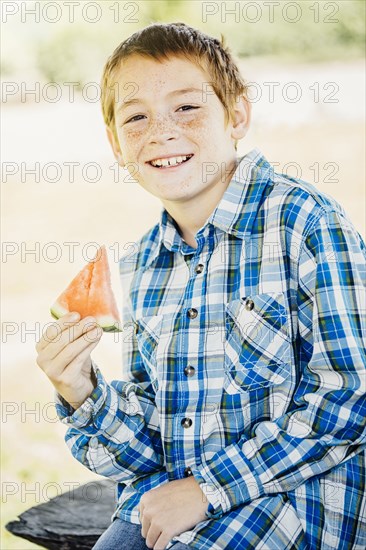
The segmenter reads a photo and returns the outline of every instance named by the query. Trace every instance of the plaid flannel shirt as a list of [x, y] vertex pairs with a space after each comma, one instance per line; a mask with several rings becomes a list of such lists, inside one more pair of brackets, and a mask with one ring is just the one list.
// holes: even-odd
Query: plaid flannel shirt
[[68, 426], [65, 439], [73, 455], [91, 471], [118, 481], [115, 517], [139, 524], [137, 506], [143, 493], [166, 482], [193, 474], [207, 498], [207, 519], [173, 539], [168, 547], [177, 540], [198, 549], [265, 549], [270, 550], [301, 549], [366, 549], [365, 474], [365, 411], [366, 263], [365, 244], [342, 208], [335, 200], [306, 182], [277, 173], [257, 148], [237, 161], [236, 170], [219, 204], [196, 235], [197, 249], [193, 249], [181, 237], [174, 219], [163, 208], [160, 220], [119, 260], [123, 294], [123, 380], [107, 382], [93, 361], [98, 386], [76, 412], [58, 395], [55, 403], [61, 421]]

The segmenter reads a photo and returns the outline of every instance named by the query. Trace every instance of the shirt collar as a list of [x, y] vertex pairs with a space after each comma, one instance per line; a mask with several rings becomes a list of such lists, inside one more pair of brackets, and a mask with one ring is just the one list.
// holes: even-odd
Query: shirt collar
[[[236, 159], [237, 164], [236, 169], [228, 186], [217, 206], [214, 210], [201, 229], [197, 232], [196, 237], [201, 234], [206, 235], [209, 229], [207, 225], [211, 224], [230, 234], [242, 239], [249, 238], [260, 200], [267, 183], [273, 179], [274, 173], [273, 168], [266, 159], [259, 149], [255, 148], [247, 154]], [[145, 264], [145, 269], [154, 261], [159, 254], [162, 246], [171, 251], [180, 251], [185, 244], [178, 231], [177, 224], [170, 214], [163, 207], [160, 218], [158, 236], [156, 243], [152, 248]]]

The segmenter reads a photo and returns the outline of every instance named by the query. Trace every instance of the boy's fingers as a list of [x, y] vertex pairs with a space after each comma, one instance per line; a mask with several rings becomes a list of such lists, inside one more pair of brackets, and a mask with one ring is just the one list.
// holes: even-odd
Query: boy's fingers
[[69, 368], [70, 364], [78, 365], [77, 371], [80, 372], [80, 366], [98, 343], [101, 335], [98, 337], [92, 330], [89, 337], [85, 338], [85, 334], [76, 339], [73, 343], [62, 349], [56, 357], [50, 361], [50, 368], [48, 369], [46, 374], [51, 378], [58, 378], [63, 375], [64, 371]]
[[99, 342], [99, 339], [89, 343], [77, 356], [73, 358], [71, 362], [65, 367], [64, 371], [63, 381], [67, 384], [71, 380], [75, 379], [80, 373], [80, 364], [84, 363], [90, 355], [93, 350]]
[[91, 341], [90, 333], [96, 326], [95, 322], [92, 321], [92, 318], [86, 318], [76, 323], [71, 323], [66, 329], [59, 333], [58, 337], [50, 342], [48, 346], [43, 353], [47, 354], [47, 359], [51, 361], [57, 361], [63, 351], [67, 353], [73, 349], [73, 345], [78, 341], [77, 347], [81, 345], [81, 350], [84, 346], [81, 340], [85, 340], [85, 346]]
[[45, 331], [43, 331], [42, 336], [36, 345], [36, 350], [38, 353], [44, 350], [44, 349], [49, 343], [57, 341], [63, 331], [67, 330], [70, 326], [74, 325], [80, 321], [80, 315], [75, 312], [70, 312], [57, 320], [48, 325]]

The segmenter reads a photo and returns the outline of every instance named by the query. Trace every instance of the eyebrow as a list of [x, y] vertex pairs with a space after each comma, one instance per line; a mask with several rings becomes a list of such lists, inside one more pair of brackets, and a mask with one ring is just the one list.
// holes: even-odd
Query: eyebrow
[[[191, 88], [187, 88], [174, 90], [168, 93], [167, 96], [171, 96], [182, 95], [188, 93], [194, 92], [198, 92], [202, 93], [202, 89], [197, 88], [193, 87], [189, 87]], [[123, 102], [117, 110], [118, 113], [130, 105], [141, 103], [144, 101], [140, 98], [134, 98]]]

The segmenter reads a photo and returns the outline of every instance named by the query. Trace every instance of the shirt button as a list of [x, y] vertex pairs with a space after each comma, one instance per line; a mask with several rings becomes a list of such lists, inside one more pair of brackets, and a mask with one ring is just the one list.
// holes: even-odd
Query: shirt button
[[96, 449], [98, 446], [99, 445], [97, 437], [91, 437], [89, 444], [90, 447], [94, 449]]
[[198, 311], [196, 309], [192, 308], [190, 308], [187, 312], [189, 318], [193, 319], [197, 317], [198, 313]]
[[185, 375], [190, 377], [194, 375], [195, 373], [195, 368], [193, 366], [189, 365], [184, 368], [184, 373]]
[[248, 298], [245, 302], [245, 309], [249, 311], [250, 311], [254, 308], [254, 304], [253, 300], [249, 299]]
[[182, 427], [187, 428], [191, 427], [192, 423], [192, 420], [189, 418], [184, 418], [181, 422]]
[[198, 264], [195, 269], [195, 271], [198, 275], [199, 274], [204, 270], [204, 265], [202, 264]]
[[192, 473], [192, 471], [190, 467], [186, 467], [184, 470], [184, 476], [187, 477], [194, 475]]

